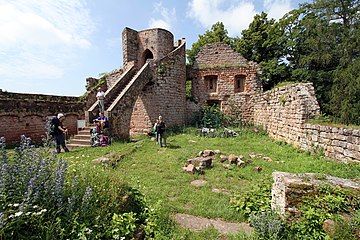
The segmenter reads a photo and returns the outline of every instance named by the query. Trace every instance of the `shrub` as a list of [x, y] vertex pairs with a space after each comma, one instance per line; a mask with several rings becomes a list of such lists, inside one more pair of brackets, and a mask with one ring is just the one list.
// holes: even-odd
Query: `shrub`
[[197, 117], [197, 125], [201, 126], [202, 127], [217, 128], [221, 126], [222, 126], [224, 118], [225, 118], [224, 114], [223, 114], [218, 106], [214, 105], [210, 106], [204, 106]]
[[292, 226], [291, 227], [292, 235], [293, 233], [295, 239], [325, 239], [326, 234], [325, 233], [322, 227], [323, 223], [327, 219], [331, 216], [321, 209], [319, 209], [311, 207], [305, 207], [301, 209], [302, 213], [302, 214], [301, 218], [297, 221], [293, 222]]
[[264, 184], [266, 185], [261, 185], [255, 186], [252, 190], [240, 195], [235, 195], [235, 196], [231, 198], [230, 203], [231, 203], [233, 208], [238, 211], [243, 213], [246, 217], [249, 217], [251, 213], [265, 212], [271, 209], [271, 185], [269, 184]]
[[[112, 239], [118, 236], [130, 239], [137, 229], [144, 229], [147, 225], [152, 226], [148, 219], [149, 213], [142, 195], [135, 189], [131, 188], [115, 179], [101, 175], [101, 181], [95, 182], [97, 178], [87, 173], [80, 173], [83, 175], [76, 175], [68, 170], [67, 162], [50, 153], [44, 148], [38, 149], [31, 147], [29, 138], [22, 137], [21, 146], [16, 149], [14, 154], [9, 154], [5, 149], [5, 139], [0, 139], [0, 227], [0, 239]], [[114, 230], [110, 235], [107, 229]]]
[[358, 239], [360, 231], [359, 223], [356, 223], [356, 220], [353, 219], [351, 220], [344, 219], [343, 217], [338, 217], [340, 218], [337, 218], [335, 223], [334, 230], [330, 235], [331, 239], [336, 240], [344, 240], [342, 239], [350, 240], [354, 240]]
[[[314, 196], [308, 196], [303, 198], [300, 205], [298, 207], [301, 213], [298, 219], [292, 222], [291, 231], [295, 238], [308, 239], [326, 239], [326, 234], [323, 228], [323, 224], [326, 219], [331, 219], [336, 218], [337, 215], [341, 213], [352, 213], [354, 209], [359, 209], [360, 203], [360, 195], [354, 191], [339, 188], [328, 185], [319, 186], [318, 193]], [[338, 228], [338, 235], [351, 235], [351, 227], [342, 221], [341, 226], [341, 232]]]
[[265, 211], [267, 212], [263, 212], [251, 214], [249, 219], [251, 224], [254, 228], [256, 232], [258, 239], [269, 240], [275, 240], [286, 239], [286, 226], [284, 221], [275, 213], [271, 211]]

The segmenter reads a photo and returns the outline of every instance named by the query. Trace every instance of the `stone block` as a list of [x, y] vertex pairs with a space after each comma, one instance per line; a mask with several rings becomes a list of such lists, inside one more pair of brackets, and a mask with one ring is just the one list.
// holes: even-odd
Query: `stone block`
[[261, 166], [256, 166], [255, 168], [254, 166], [254, 171], [257, 172], [261, 172], [263, 170]]
[[222, 162], [222, 163], [228, 160], [228, 156], [224, 155], [220, 155], [220, 162]]
[[183, 169], [185, 172], [194, 174], [196, 171], [196, 169], [194, 165], [192, 164], [188, 164], [187, 166], [183, 167]]
[[294, 209], [299, 202], [303, 196], [313, 194], [317, 191], [317, 187], [325, 183], [344, 188], [348, 188], [356, 191], [360, 191], [360, 183], [358, 183], [348, 179], [339, 178], [331, 176], [326, 176], [319, 179], [316, 174], [311, 173], [297, 174], [288, 173], [282, 172], [275, 172], [271, 175], [273, 175], [274, 182], [272, 188], [272, 196], [271, 205], [273, 210], [283, 215], [287, 213], [291, 213], [290, 209]]
[[191, 164], [195, 166], [195, 167], [199, 167], [201, 169], [209, 168], [212, 167], [212, 163], [213, 157], [211, 156], [207, 157], [198, 157], [191, 159], [187, 160], [188, 164]]
[[236, 164], [238, 159], [238, 156], [234, 155], [235, 154], [230, 154], [228, 157], [229, 164]]
[[203, 157], [207, 157], [215, 155], [215, 152], [212, 150], [204, 150], [202, 154]]

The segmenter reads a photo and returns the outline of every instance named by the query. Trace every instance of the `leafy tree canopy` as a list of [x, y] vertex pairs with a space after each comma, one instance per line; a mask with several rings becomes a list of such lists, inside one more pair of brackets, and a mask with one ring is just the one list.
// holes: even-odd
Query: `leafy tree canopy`
[[[359, 80], [359, 66], [360, 44], [360, 0], [315, 0], [311, 3], [303, 4], [288, 13], [278, 21], [268, 18], [267, 14], [263, 12], [255, 16], [248, 29], [242, 31], [241, 36], [233, 39], [229, 37], [226, 30], [221, 22], [214, 24], [211, 29], [199, 36], [199, 40], [193, 44], [188, 53], [188, 62], [193, 63], [196, 55], [205, 44], [216, 42], [224, 42], [229, 44], [246, 58], [259, 63], [262, 69], [261, 79], [265, 90], [269, 89], [278, 83], [284, 81], [310, 82], [314, 84], [315, 90], [322, 112], [335, 118], [345, 123], [359, 123], [359, 101], [357, 97], [360, 91]], [[344, 94], [345, 90], [349, 94]]]

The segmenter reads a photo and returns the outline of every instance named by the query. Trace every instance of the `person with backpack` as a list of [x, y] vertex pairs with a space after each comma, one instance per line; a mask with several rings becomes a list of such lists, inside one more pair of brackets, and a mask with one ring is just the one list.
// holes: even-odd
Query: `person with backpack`
[[162, 118], [162, 116], [159, 116], [156, 126], [156, 138], [160, 146], [161, 147], [166, 146], [166, 140], [165, 131], [166, 127], [165, 123]]
[[61, 147], [63, 148], [65, 152], [69, 152], [69, 150], [66, 146], [65, 141], [65, 135], [68, 131], [63, 125], [63, 120], [64, 122], [65, 118], [64, 114], [60, 113], [58, 115], [51, 120], [51, 125], [50, 127], [53, 138], [54, 137], [56, 144], [56, 153], [60, 153], [61, 151]]

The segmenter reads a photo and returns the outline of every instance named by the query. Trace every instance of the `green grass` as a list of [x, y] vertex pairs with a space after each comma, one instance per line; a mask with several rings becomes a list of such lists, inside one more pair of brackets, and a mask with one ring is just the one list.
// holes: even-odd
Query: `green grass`
[[[271, 172], [280, 171], [299, 173], [308, 172], [330, 174], [334, 176], [346, 178], [355, 178], [360, 176], [360, 165], [339, 163], [325, 158], [319, 155], [314, 156], [296, 149], [289, 145], [271, 140], [268, 136], [243, 129], [237, 138], [206, 138], [195, 135], [193, 129], [187, 129], [185, 133], [168, 136], [168, 148], [161, 148], [148, 138], [139, 138], [139, 142], [127, 143], [118, 142], [108, 147], [74, 149], [72, 152], [61, 155], [70, 162], [71, 171], [84, 172], [99, 172], [99, 178], [104, 174], [109, 174], [138, 188], [146, 197], [150, 205], [160, 204], [161, 213], [167, 216], [176, 213], [184, 213], [211, 218], [219, 218], [230, 221], [244, 221], [245, 217], [230, 206], [229, 201], [231, 196], [212, 192], [212, 188], [225, 189], [232, 194], [240, 194], [249, 190], [257, 184], [272, 181]], [[222, 154], [231, 154], [242, 155], [249, 160], [249, 153], [255, 152], [271, 158], [273, 162], [267, 162], [261, 159], [256, 159], [244, 168], [235, 167], [231, 169], [225, 169], [216, 157], [213, 168], [206, 170], [204, 175], [194, 175], [183, 172], [182, 168], [188, 159], [197, 156], [198, 152], [206, 149], [219, 149]], [[214, 239], [218, 234], [214, 229], [198, 233], [194, 233], [174, 226], [170, 233], [173, 239]], [[131, 152], [114, 168], [94, 165], [91, 160], [111, 152]], [[194, 179], [203, 179], [207, 181], [205, 187], [197, 188], [189, 184]], [[261, 166], [263, 171], [258, 173], [253, 170], [254, 166]], [[128, 150], [135, 147], [135, 151]], [[239, 235], [233, 238], [238, 239]]]
[[326, 126], [341, 128], [354, 129], [360, 129], [360, 127], [359, 125], [349, 124], [345, 124], [339, 123], [334, 121], [329, 118], [324, 118], [320, 116], [320, 117], [314, 119], [310, 119], [308, 122], [311, 124], [316, 124]]

